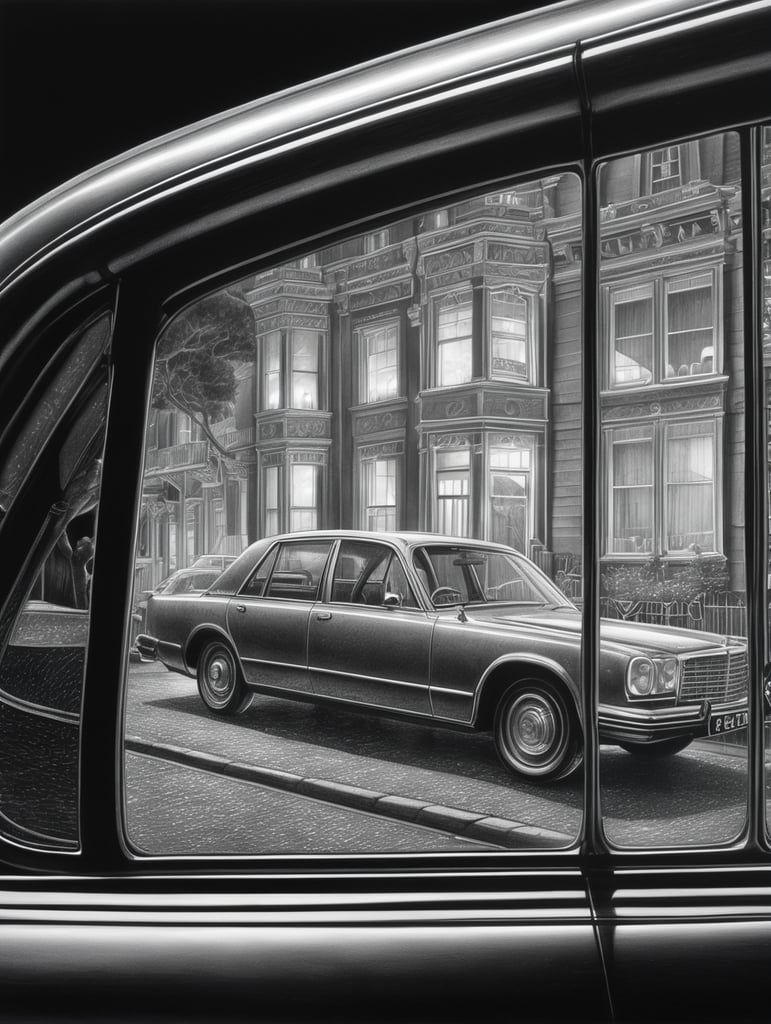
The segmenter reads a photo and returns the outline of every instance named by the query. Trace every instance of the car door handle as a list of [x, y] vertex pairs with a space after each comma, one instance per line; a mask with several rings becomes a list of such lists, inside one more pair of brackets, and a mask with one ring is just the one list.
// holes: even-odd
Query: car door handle
[[324, 621], [328, 620], [332, 618], [332, 612], [319, 612], [316, 616], [318, 621]]
[[238, 604], [237, 606], [236, 604], [236, 611], [243, 613], [246, 611], [246, 606], [242, 604]]

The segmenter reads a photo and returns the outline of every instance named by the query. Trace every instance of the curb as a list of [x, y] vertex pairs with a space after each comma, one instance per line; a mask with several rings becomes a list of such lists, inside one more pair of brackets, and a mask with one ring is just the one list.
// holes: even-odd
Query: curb
[[146, 741], [136, 737], [126, 737], [125, 749], [134, 753], [144, 754], [240, 780], [246, 781], [407, 822], [505, 848], [521, 850], [565, 848], [574, 842], [574, 837], [555, 831], [515, 821], [405, 797], [371, 790], [238, 761], [229, 761], [211, 754], [173, 745]]

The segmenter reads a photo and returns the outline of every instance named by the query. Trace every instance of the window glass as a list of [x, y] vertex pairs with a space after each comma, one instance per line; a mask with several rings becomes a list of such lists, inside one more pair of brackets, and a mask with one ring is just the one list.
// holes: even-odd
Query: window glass
[[275, 566], [265, 593], [265, 597], [278, 597], [298, 600], [313, 601], [317, 599], [322, 575], [330, 549], [330, 543], [293, 543], [282, 545], [278, 553]]
[[[140, 853], [161, 856], [510, 851], [572, 846], [582, 821], [581, 630], [583, 596], [582, 275], [582, 185], [576, 174], [555, 172], [431, 209], [257, 271], [182, 310], [158, 341], [143, 474], [137, 571], [146, 591], [129, 672], [125, 722], [126, 827], [129, 841]], [[672, 528], [662, 505], [649, 530], [682, 532], [680, 518], [696, 498], [688, 436], [676, 434], [669, 476]], [[208, 593], [153, 593], [160, 581], [202, 559], [233, 558]], [[619, 467], [618, 494], [636, 478], [630, 465]], [[617, 514], [633, 534], [632, 494]]]
[[436, 351], [437, 365], [436, 382], [438, 386], [456, 385], [470, 381], [472, 376], [472, 303], [470, 290], [459, 293], [452, 293], [438, 300], [436, 314]]
[[[727, 843], [740, 833], [746, 816], [748, 690], [744, 515], [744, 338], [742, 330], [742, 223], [739, 138], [731, 133], [612, 160], [600, 170], [600, 287], [603, 300], [600, 343], [606, 374], [600, 405], [602, 435], [603, 541], [600, 566], [601, 653], [599, 708], [601, 807], [606, 834], [613, 844], [636, 847], [694, 846]], [[633, 197], [610, 202], [609, 195]], [[613, 687], [602, 682], [614, 673]]]
[[491, 295], [491, 320], [492, 370], [494, 376], [508, 376], [527, 379], [529, 375], [528, 328], [528, 303], [511, 288]]
[[24, 509], [22, 497], [2, 522], [13, 527], [14, 516], [38, 517], [37, 534], [26, 555], [22, 572], [2, 599], [0, 624], [0, 832], [15, 842], [45, 849], [76, 849], [79, 841], [78, 790], [81, 701], [90, 623], [91, 588], [108, 393], [108, 373], [101, 361], [110, 338], [109, 316], [84, 331], [43, 396], [48, 418], [41, 417], [42, 408], [33, 408], [13, 443], [13, 461], [0, 475], [12, 499], [22, 481], [40, 473], [36, 494], [47, 493], [46, 503], [37, 500], [34, 507]]
[[[763, 280], [760, 295], [765, 407], [768, 460], [766, 487], [768, 526], [767, 555], [768, 559], [766, 580], [767, 584], [766, 605], [768, 612], [768, 625], [771, 629], [771, 126], [762, 126], [760, 130], [761, 137], [759, 150], [760, 170], [762, 239], [761, 248], [761, 261]], [[765, 739], [766, 787], [766, 825], [771, 834], [771, 776], [768, 766], [771, 749], [771, 679], [767, 670], [764, 682], [764, 708], [766, 715]], [[771, 664], [771, 636], [766, 636], [765, 665]]]
[[383, 401], [397, 396], [399, 389], [399, 341], [398, 324], [392, 323], [384, 325], [376, 325], [361, 329], [361, 401], [368, 403]]

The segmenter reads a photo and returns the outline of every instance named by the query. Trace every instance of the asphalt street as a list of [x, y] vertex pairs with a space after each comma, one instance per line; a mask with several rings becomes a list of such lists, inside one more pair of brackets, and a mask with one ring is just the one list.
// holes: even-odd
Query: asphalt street
[[[243, 716], [222, 719], [205, 709], [193, 681], [152, 663], [130, 665], [126, 719], [127, 822], [130, 840], [147, 853], [235, 854], [438, 851], [553, 846], [568, 844], [581, 826], [582, 772], [562, 782], [533, 784], [513, 777], [499, 764], [490, 735], [470, 734], [385, 718], [343, 708], [258, 696]], [[643, 761], [610, 746], [601, 749], [602, 806], [606, 833], [614, 843], [633, 846], [688, 846], [730, 841], [743, 826], [746, 800], [746, 761], [714, 745], [700, 742], [668, 760]]]

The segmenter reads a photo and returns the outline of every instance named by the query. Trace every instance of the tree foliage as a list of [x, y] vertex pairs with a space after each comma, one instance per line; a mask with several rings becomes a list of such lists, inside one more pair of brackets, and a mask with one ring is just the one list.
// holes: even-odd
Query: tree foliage
[[229, 406], [235, 401], [237, 383], [235, 369], [237, 364], [254, 358], [254, 320], [251, 308], [242, 295], [233, 289], [215, 293], [195, 303], [171, 322], [159, 341], [154, 378], [152, 404], [158, 410], [176, 409], [188, 415], [200, 426], [215, 449], [227, 457], [227, 453], [214, 434], [213, 424], [229, 415]]

